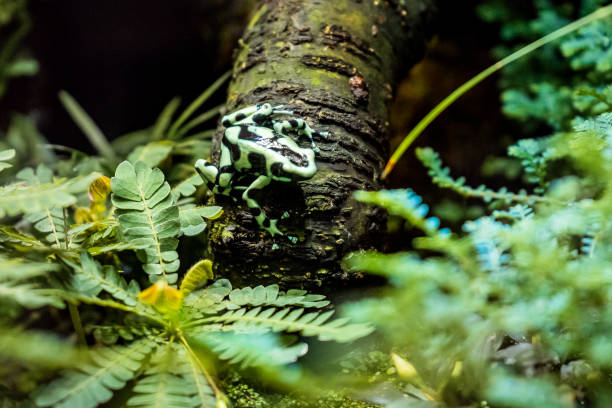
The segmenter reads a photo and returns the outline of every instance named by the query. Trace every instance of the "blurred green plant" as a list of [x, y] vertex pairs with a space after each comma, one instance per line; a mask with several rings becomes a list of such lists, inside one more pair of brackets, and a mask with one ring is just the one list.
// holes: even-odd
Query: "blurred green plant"
[[[433, 182], [466, 198], [482, 200], [490, 206], [489, 214], [463, 223], [462, 230], [452, 233], [428, 214], [428, 207], [412, 189], [356, 193], [356, 199], [382, 207], [422, 234], [413, 240], [411, 251], [389, 254], [370, 251], [355, 253], [345, 259], [347, 269], [381, 275], [389, 279], [390, 286], [380, 299], [367, 299], [348, 306], [347, 315], [375, 325], [384, 335], [402, 394], [385, 400], [385, 406], [469, 406], [538, 407], [609, 406], [612, 402], [612, 387], [608, 379], [612, 368], [612, 315], [609, 308], [612, 284], [612, 204], [612, 99], [608, 89], [609, 34], [612, 21], [607, 18], [590, 25], [505, 69], [501, 82], [505, 114], [522, 122], [529, 133], [546, 123], [554, 133], [540, 138], [522, 139], [508, 149], [508, 154], [521, 162], [525, 181], [533, 186], [534, 192], [467, 186], [465, 178], [453, 178], [436, 152], [429, 148], [418, 148], [415, 155], [427, 167]], [[604, 2], [584, 1], [578, 9], [546, 1], [534, 1], [535, 19], [529, 19], [512, 2], [489, 1], [479, 10], [489, 21], [502, 21], [502, 37], [507, 43], [496, 51], [506, 55], [518, 47], [568, 23], [575, 15], [589, 13]]]
[[38, 71], [38, 62], [35, 60], [24, 55], [23, 51], [20, 47], [31, 26], [30, 18], [26, 8], [26, 0], [0, 0], [0, 34], [5, 40], [0, 41], [0, 100], [5, 93], [9, 79], [17, 77], [35, 75]]
[[[66, 92], [60, 93], [61, 102], [101, 156], [90, 156], [70, 148], [47, 144], [28, 117], [16, 116], [1, 144], [0, 169], [5, 185], [0, 188], [0, 326], [0, 356], [2, 379], [0, 383], [0, 404], [86, 408], [109, 404], [138, 407], [226, 407], [231, 403], [219, 386], [218, 375], [229, 364], [242, 371], [250, 368], [272, 380], [308, 351], [308, 346], [297, 337], [315, 337], [322, 341], [349, 342], [372, 332], [370, 325], [349, 323], [347, 319], [332, 319], [333, 311], [324, 297], [299, 290], [280, 291], [277, 285], [233, 289], [229, 281], [221, 279], [203, 289], [198, 289], [213, 279], [212, 262], [202, 259], [188, 270], [180, 269], [181, 261], [191, 258], [178, 252], [179, 238], [201, 240], [208, 221], [221, 215], [221, 207], [195, 204], [209, 192], [191, 166], [196, 158], [209, 156], [211, 132], [198, 130], [206, 122], [218, 116], [220, 106], [198, 115], [197, 110], [229, 78], [229, 72], [220, 78], [181, 113], [177, 114], [178, 98], [170, 102], [152, 127], [109, 141], [85, 110]], [[67, 308], [72, 327], [41, 331], [43, 315]], [[22, 159], [37, 167], [12, 167]], [[54, 337], [53, 332], [65, 337], [73, 332], [74, 342]], [[124, 254], [132, 250], [136, 257]]]

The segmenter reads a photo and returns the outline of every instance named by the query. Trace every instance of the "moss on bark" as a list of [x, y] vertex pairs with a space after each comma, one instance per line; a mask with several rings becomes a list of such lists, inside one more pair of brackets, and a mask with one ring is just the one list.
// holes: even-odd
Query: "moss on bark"
[[[226, 208], [225, 216], [212, 225], [209, 240], [218, 274], [229, 277], [235, 283], [277, 282], [284, 286], [312, 287], [350, 278], [342, 270], [340, 261], [350, 251], [378, 246], [384, 227], [384, 217], [379, 211], [356, 202], [351, 194], [358, 189], [375, 190], [381, 187], [379, 176], [388, 156], [388, 108], [397, 79], [422, 57], [432, 10], [432, 0], [401, 0], [391, 1], [369, 0], [269, 0], [263, 2], [254, 14], [236, 51], [233, 76], [227, 101], [227, 111], [248, 105], [266, 102], [283, 105], [308, 122], [317, 131], [327, 131], [328, 135], [315, 140], [321, 151], [316, 156], [318, 171], [312, 179], [298, 183], [273, 183], [263, 191], [259, 202], [273, 218], [279, 218], [286, 211], [290, 216], [279, 223], [285, 236], [272, 238], [260, 229], [244, 205], [232, 205], [231, 201], [218, 197], [218, 202]], [[212, 150], [217, 153], [224, 127], [219, 127]], [[218, 153], [212, 158], [218, 162]]]

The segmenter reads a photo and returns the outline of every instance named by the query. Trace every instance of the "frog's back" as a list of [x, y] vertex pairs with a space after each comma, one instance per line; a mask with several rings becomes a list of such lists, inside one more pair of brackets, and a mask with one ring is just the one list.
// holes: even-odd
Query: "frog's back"
[[[285, 162], [298, 167], [306, 167], [309, 163], [308, 157], [300, 147], [291, 139], [271, 129], [243, 124], [238, 124], [227, 129], [224, 142], [232, 153], [234, 166], [237, 171], [270, 176], [279, 179], [278, 171]], [[284, 179], [289, 177], [280, 177]]]

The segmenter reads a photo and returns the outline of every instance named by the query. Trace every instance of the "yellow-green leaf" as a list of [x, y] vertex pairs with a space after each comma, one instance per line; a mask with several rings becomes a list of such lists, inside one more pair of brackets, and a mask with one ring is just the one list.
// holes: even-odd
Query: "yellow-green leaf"
[[212, 262], [206, 259], [207, 260], [202, 260], [193, 265], [186, 274], [181, 284], [180, 289], [181, 292], [184, 297], [188, 296], [190, 293], [198, 287], [204, 285], [208, 280], [213, 279]]

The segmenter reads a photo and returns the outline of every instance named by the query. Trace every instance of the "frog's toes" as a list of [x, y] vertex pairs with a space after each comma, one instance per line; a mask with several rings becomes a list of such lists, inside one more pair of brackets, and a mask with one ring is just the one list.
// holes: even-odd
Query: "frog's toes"
[[278, 220], [276, 219], [268, 219], [266, 218], [263, 222], [263, 228], [270, 233], [270, 234], [273, 238], [276, 235], [283, 235], [283, 233], [278, 229], [277, 224]]

